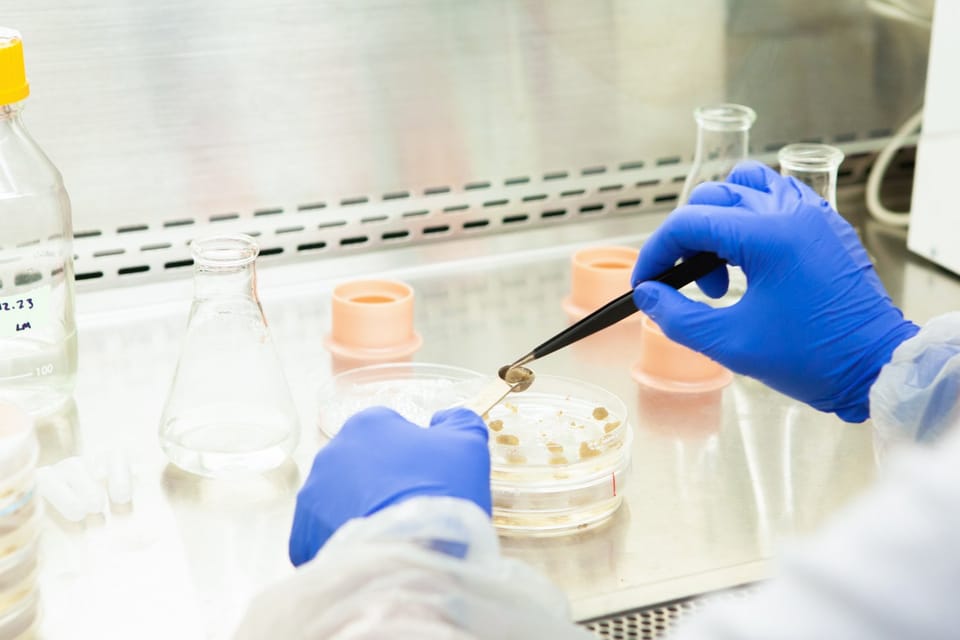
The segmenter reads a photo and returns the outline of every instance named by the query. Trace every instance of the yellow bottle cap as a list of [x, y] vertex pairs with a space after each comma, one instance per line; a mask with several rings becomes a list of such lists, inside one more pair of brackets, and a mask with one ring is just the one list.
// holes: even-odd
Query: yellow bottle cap
[[6, 105], [25, 99], [29, 94], [29, 85], [26, 77], [22, 41], [19, 32], [8, 28], [0, 27], [0, 105]]

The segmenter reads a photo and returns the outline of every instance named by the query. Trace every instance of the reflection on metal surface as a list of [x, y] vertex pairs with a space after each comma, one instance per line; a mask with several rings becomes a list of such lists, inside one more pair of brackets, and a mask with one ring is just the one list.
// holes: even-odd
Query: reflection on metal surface
[[590, 2], [529, 0], [465, 3], [430, 0], [390, 2], [175, 0], [158, 5], [127, 0], [107, 0], [68, 9], [56, 0], [34, 0], [8, 7], [3, 20], [23, 31], [33, 93], [25, 117], [64, 174], [80, 231], [124, 229], [134, 235], [163, 221], [224, 219], [250, 211], [265, 217], [336, 203], [358, 207], [403, 200], [406, 194], [434, 193], [555, 176], [647, 158], [663, 165], [688, 162], [693, 150], [692, 110], [698, 105], [727, 100], [752, 106], [760, 116], [752, 134], [756, 153], [773, 152], [784, 143], [814, 138], [843, 144], [887, 135], [915, 108], [923, 93], [929, 33], [924, 29], [870, 12], [861, 0], [769, 2], [765, 0], [700, 0], [671, 4], [657, 0]]

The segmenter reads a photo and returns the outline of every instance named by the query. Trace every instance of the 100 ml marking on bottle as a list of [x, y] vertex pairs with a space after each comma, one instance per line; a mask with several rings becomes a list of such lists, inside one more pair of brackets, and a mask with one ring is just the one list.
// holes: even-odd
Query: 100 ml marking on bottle
[[45, 285], [16, 295], [0, 297], [0, 338], [28, 335], [32, 332], [46, 329], [50, 321], [51, 309], [50, 305], [51, 285]]

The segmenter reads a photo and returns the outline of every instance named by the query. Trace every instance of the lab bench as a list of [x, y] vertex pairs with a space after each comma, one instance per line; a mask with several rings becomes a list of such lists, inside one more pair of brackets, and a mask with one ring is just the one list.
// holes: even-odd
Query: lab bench
[[[378, 275], [404, 280], [416, 289], [416, 328], [425, 339], [415, 361], [454, 365], [492, 373], [568, 323], [560, 304], [569, 287], [569, 257], [585, 245], [640, 245], [666, 212], [384, 250], [259, 268], [260, 297], [301, 417], [302, 435], [293, 459], [271, 472], [247, 478], [213, 479], [191, 476], [168, 464], [157, 443], [158, 422], [177, 359], [191, 299], [190, 279], [82, 292], [78, 297], [80, 363], [75, 402], [39, 424], [43, 465], [71, 455], [91, 456], [115, 448], [131, 459], [134, 480], [133, 503], [72, 524], [49, 509], [43, 526], [41, 556], [42, 636], [46, 638], [119, 637], [224, 637], [240, 618], [250, 597], [265, 584], [293, 572], [285, 553], [296, 493], [323, 438], [316, 427], [318, 389], [335, 369], [322, 341], [328, 329], [331, 286], [346, 279]], [[872, 483], [876, 466], [870, 424], [851, 425], [797, 403], [753, 380], [738, 376], [720, 393], [686, 397], [657, 394], [638, 387], [628, 372], [637, 355], [634, 329], [625, 324], [538, 361], [536, 371], [581, 379], [611, 390], [626, 403], [635, 437], [622, 507], [605, 526], [571, 536], [539, 539], [502, 538], [503, 551], [544, 571], [568, 594], [574, 618], [582, 620], [768, 578], [777, 551], [818, 526]], [[960, 280], [905, 252], [903, 234], [860, 220], [860, 232], [893, 298], [917, 322], [958, 305]]]

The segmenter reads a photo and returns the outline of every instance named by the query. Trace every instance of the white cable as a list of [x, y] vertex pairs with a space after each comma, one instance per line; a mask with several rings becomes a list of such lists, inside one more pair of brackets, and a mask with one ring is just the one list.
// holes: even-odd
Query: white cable
[[895, 133], [889, 142], [879, 153], [868, 177], [866, 188], [866, 205], [869, 213], [879, 222], [890, 225], [903, 227], [908, 226], [910, 218], [910, 211], [902, 212], [895, 212], [884, 207], [880, 200], [880, 189], [882, 181], [890, 162], [896, 153], [903, 145], [920, 127], [922, 122], [923, 112], [922, 108], [906, 121]]

